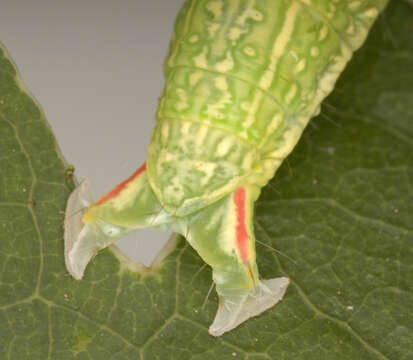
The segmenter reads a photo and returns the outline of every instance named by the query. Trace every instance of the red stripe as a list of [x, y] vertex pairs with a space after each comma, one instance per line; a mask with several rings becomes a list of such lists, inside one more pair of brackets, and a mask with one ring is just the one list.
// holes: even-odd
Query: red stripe
[[96, 203], [96, 205], [100, 205], [109, 201], [115, 198], [126, 188], [129, 183], [137, 178], [142, 172], [146, 170], [146, 163], [145, 163], [128, 178], [118, 185], [113, 189], [109, 192], [100, 198]]
[[248, 260], [248, 235], [245, 222], [245, 188], [240, 188], [235, 191], [234, 196], [234, 201], [236, 208], [237, 223], [236, 228], [236, 238], [237, 248], [239, 252], [243, 264], [246, 264]]

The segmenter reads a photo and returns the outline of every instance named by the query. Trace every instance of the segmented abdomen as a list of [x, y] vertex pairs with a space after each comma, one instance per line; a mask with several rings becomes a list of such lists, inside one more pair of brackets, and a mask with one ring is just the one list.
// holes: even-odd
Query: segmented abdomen
[[[220, 131], [250, 148], [251, 163], [240, 171], [240, 177], [260, 164], [264, 173], [257, 176], [264, 182], [270, 178], [283, 159], [294, 147], [309, 119], [316, 114], [323, 99], [332, 89], [336, 80], [353, 53], [363, 42], [371, 25], [387, 1], [382, 0], [193, 0], [185, 4], [178, 17], [169, 55], [165, 64], [165, 72], [167, 81], [157, 114], [158, 125], [153, 138], [154, 142], [161, 140], [162, 123], [167, 124], [164, 138], [170, 140], [169, 133], [170, 127], [180, 127], [186, 121], [201, 124], [188, 135], [196, 137], [203, 127]], [[215, 149], [209, 149], [210, 154], [217, 153], [219, 144], [214, 143]], [[267, 159], [276, 159], [272, 164]]]

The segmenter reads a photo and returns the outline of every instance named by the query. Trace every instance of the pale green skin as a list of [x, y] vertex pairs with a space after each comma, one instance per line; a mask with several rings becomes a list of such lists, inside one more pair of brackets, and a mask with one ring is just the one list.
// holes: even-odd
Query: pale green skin
[[[157, 112], [157, 121], [148, 150], [147, 171], [132, 179], [117, 196], [104, 203], [92, 205], [83, 218], [88, 230], [80, 234], [71, 231], [70, 220], [66, 225], [68, 242], [66, 260], [69, 271], [77, 278], [81, 277], [87, 262], [94, 253], [132, 230], [140, 228], [161, 228], [182, 234], [212, 268], [217, 291], [222, 302], [240, 303], [239, 294], [253, 297], [252, 304], [265, 295], [257, 290], [260, 283], [256, 264], [253, 225], [253, 205], [265, 185], [295, 146], [310, 118], [318, 114], [321, 101], [331, 92], [337, 79], [354, 52], [363, 43], [372, 24], [387, 2], [382, 0], [194, 0], [186, 2], [178, 16], [169, 54], [165, 64], [166, 83]], [[245, 223], [248, 235], [248, 259], [242, 258], [236, 239], [237, 220], [233, 194], [241, 187], [246, 192]], [[282, 298], [288, 283], [284, 277], [269, 285], [274, 300], [264, 306], [252, 305], [252, 315], [256, 315]], [[229, 309], [225, 319], [231, 325], [212, 328], [212, 335], [219, 335], [245, 320], [245, 315], [234, 321], [228, 318], [235, 310]], [[76, 196], [79, 201], [83, 199], [80, 190]]]

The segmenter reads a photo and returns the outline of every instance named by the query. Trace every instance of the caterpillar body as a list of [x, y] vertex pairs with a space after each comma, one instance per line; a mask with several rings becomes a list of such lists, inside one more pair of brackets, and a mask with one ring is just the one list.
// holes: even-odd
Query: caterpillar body
[[213, 277], [220, 300], [217, 315], [209, 330], [212, 335], [219, 336], [249, 318], [271, 307], [283, 297], [289, 282], [285, 277], [260, 281], [256, 264], [253, 225], [253, 205], [261, 190], [294, 147], [311, 117], [318, 114], [321, 102], [333, 89], [335, 82], [354, 52], [363, 43], [372, 24], [388, 0], [192, 0], [185, 3], [178, 16], [165, 68], [166, 83], [156, 114], [156, 123], [148, 150], [147, 162], [130, 177], [94, 203], [91, 198], [88, 182], [82, 182], [71, 195], [67, 206], [65, 224], [65, 256], [67, 269], [75, 278], [80, 279], [89, 260], [97, 250], [104, 248], [129, 232], [139, 228], [156, 228], [181, 233], [213, 270]]

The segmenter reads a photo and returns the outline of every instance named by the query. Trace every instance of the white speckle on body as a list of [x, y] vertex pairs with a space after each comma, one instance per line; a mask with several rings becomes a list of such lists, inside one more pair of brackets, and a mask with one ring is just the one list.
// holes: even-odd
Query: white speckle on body
[[305, 59], [301, 59], [295, 67], [294, 71], [297, 73], [298, 73], [302, 72], [305, 68], [306, 64], [306, 60]]
[[289, 53], [298, 63], [299, 59], [299, 58], [295, 51], [291, 50], [290, 49]]

